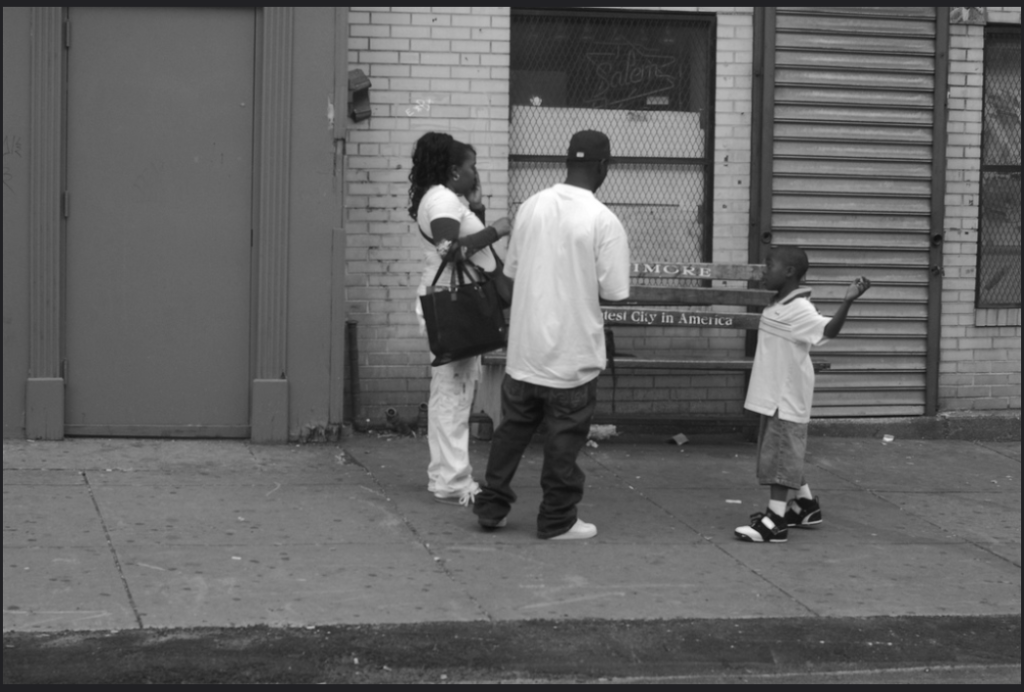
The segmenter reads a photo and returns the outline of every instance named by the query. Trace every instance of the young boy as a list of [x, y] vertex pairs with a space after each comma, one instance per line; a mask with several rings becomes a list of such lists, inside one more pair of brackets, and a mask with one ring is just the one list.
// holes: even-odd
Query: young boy
[[[772, 248], [767, 259], [763, 286], [776, 292], [775, 301], [763, 311], [760, 321], [757, 348], [745, 408], [761, 415], [757, 473], [759, 482], [772, 488], [767, 512], [752, 515], [750, 525], [736, 528], [735, 535], [739, 540], [757, 543], [785, 543], [788, 538], [788, 527], [809, 528], [822, 524], [821, 508], [804, 478], [804, 464], [815, 376], [809, 350], [839, 335], [852, 304], [871, 287], [870, 281], [864, 277], [857, 278], [847, 290], [841, 307], [831, 319], [821, 316], [810, 301], [811, 289], [800, 285], [809, 267], [807, 254], [799, 247], [779, 246]], [[797, 493], [795, 499], [787, 503], [791, 489]]]

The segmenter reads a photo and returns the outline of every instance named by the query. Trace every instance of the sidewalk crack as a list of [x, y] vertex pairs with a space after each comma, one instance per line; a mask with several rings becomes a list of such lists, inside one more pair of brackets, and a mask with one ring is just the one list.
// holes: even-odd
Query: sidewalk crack
[[1019, 456], [1014, 456], [999, 449], [994, 448], [983, 442], [976, 442], [975, 444], [980, 447], [1019, 464], [1022, 462]]
[[[389, 495], [386, 487], [376, 476], [367, 465], [359, 461], [350, 451], [346, 449], [347, 462], [358, 466], [364, 470], [378, 490], [383, 502], [387, 502], [393, 510], [396, 516], [400, 517], [403, 524], [415, 540], [432, 559], [436, 567], [454, 584], [461, 590], [469, 602], [491, 623], [496, 623], [495, 619], [482, 603], [461, 585], [447, 566], [444, 560], [419, 533], [417, 529], [400, 509], [397, 503]], [[369, 491], [379, 494], [364, 486], [360, 486]]]
[[613, 469], [602, 463], [596, 455], [589, 451], [585, 452], [592, 462], [602, 467], [644, 500], [692, 531], [706, 544], [712, 546], [722, 554], [737, 564], [748, 570], [766, 584], [815, 617], [822, 617], [819, 613], [795, 596], [771, 581], [761, 573], [728, 551], [718, 542], [651, 498], [642, 491], [629, 484], [626, 478]]
[[138, 628], [142, 630], [144, 626], [125, 574], [118, 554], [113, 542], [106, 522], [101, 511], [92, 486], [90, 482], [86, 471], [80, 471], [81, 475], [99, 519], [109, 549], [124, 589]]
[[[1019, 568], [1022, 566], [1010, 558], [1000, 554], [986, 544], [940, 524], [932, 520], [925, 514], [910, 511], [891, 498], [884, 496], [887, 491], [864, 487], [852, 492], [863, 492], [897, 509], [901, 512], [913, 516], [940, 531], [1015, 567]], [[977, 491], [943, 491], [939, 492], [927, 491], [908, 491], [899, 491], [906, 495], [918, 494], [937, 494], [949, 496], [954, 496], [964, 494], [978, 494]], [[852, 480], [833, 470], [827, 470], [836, 477], [847, 482], [853, 482]]]

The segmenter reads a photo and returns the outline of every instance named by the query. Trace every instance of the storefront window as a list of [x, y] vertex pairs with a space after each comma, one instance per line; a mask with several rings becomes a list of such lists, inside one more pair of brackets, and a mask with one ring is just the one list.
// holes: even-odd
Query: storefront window
[[1020, 28], [989, 27], [986, 32], [984, 106], [978, 281], [977, 300], [979, 308], [1019, 308], [1021, 304], [1021, 41]]
[[571, 133], [584, 129], [600, 130], [608, 134], [616, 162], [598, 196], [620, 217], [630, 236], [631, 251], [635, 261], [695, 262], [709, 259], [713, 163], [714, 16], [696, 14], [582, 10], [554, 11], [513, 9], [510, 88], [510, 201], [513, 209], [535, 192], [564, 180], [565, 155]]

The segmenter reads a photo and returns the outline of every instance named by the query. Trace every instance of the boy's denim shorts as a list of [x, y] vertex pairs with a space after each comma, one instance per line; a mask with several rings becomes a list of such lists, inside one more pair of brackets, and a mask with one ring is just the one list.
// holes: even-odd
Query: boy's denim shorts
[[804, 423], [795, 423], [782, 420], [777, 413], [772, 417], [762, 415], [758, 443], [758, 457], [757, 472], [759, 483], [763, 485], [777, 485], [798, 490], [804, 483], [804, 471], [808, 432], [808, 425]]

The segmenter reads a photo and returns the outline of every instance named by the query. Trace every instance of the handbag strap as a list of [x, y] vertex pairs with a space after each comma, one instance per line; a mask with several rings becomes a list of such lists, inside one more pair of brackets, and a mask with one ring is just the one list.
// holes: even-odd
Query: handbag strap
[[445, 266], [449, 263], [447, 259], [443, 259], [432, 282], [431, 287], [435, 286], [444, 270]]
[[[465, 284], [464, 270], [460, 258], [451, 262], [456, 267], [458, 275], [458, 283], [460, 286]], [[436, 285], [445, 268], [450, 262], [448, 258], [443, 258], [431, 284], [432, 287]], [[422, 229], [416, 226], [423, 238], [436, 248], [433, 239], [425, 234]], [[453, 272], [452, 279], [452, 288], [454, 288], [456, 281], [456, 272]]]
[[443, 259], [431, 284], [432, 287], [436, 285], [446, 266], [451, 263], [454, 267], [451, 277], [451, 288], [454, 289], [457, 283], [460, 287], [472, 282], [467, 281], [464, 264], [464, 260], [457, 259], [451, 262], [447, 259]]
[[[485, 272], [468, 258], [459, 258], [452, 261], [458, 272], [458, 281], [460, 286], [466, 283], [464, 263], [476, 269], [478, 275], [482, 277], [486, 276]], [[440, 266], [430, 286], [435, 286], [449, 261], [444, 257]], [[500, 257], [493, 248], [493, 244], [489, 244], [488, 246], [495, 260], [497, 269], [500, 271], [504, 264]], [[426, 235], [418, 225], [417, 229], [424, 238], [428, 242], [436, 247], [436, 245], [431, 237]], [[455, 281], [453, 272], [453, 287]]]

